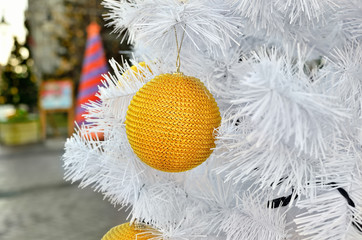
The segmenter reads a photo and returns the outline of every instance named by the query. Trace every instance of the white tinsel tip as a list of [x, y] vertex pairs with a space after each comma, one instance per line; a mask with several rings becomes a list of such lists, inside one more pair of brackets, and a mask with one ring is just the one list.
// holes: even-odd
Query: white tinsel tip
[[361, 68], [362, 64], [362, 45], [356, 42], [345, 45], [343, 48], [338, 48], [333, 50], [326, 64], [327, 64], [326, 68], [324, 71], [327, 75], [328, 79], [323, 79], [327, 89], [329, 92], [339, 98], [342, 103], [351, 111], [357, 113], [357, 118], [362, 116], [361, 110], [362, 106], [361, 94], [362, 90], [362, 72]]
[[282, 240], [286, 235], [285, 209], [273, 209], [268, 207], [268, 200], [272, 199], [271, 195], [267, 194], [263, 195], [254, 188], [246, 185], [240, 185], [229, 182], [224, 182], [224, 177], [221, 175], [215, 175], [211, 172], [208, 173], [195, 175], [192, 179], [187, 187], [189, 193], [195, 201], [199, 203], [195, 217], [197, 218], [199, 223], [204, 223], [202, 228], [200, 227], [201, 232], [208, 236], [218, 236], [222, 239], [232, 240], [243, 239], [259, 239]]
[[235, 96], [231, 103], [235, 105], [234, 109], [238, 111], [235, 115], [235, 119], [242, 117], [250, 117], [255, 130], [248, 136], [248, 140], [255, 141], [257, 147], [264, 145], [274, 146], [280, 143], [286, 144], [300, 152], [314, 157], [325, 156], [325, 152], [331, 148], [329, 147], [330, 141], [329, 135], [332, 131], [338, 134], [342, 134], [344, 130], [344, 125], [350, 116], [347, 110], [340, 106], [333, 96], [323, 95], [315, 91], [310, 81], [309, 76], [304, 73], [304, 62], [302, 58], [297, 59], [281, 54], [276, 51], [261, 50], [257, 52], [250, 58], [245, 60], [250, 63], [250, 70], [246, 75], [241, 78], [237, 87], [231, 91]]
[[[336, 97], [323, 94], [313, 87], [313, 83], [304, 71], [304, 61], [300, 58], [292, 58], [277, 51], [267, 51], [263, 50], [244, 60], [244, 74], [239, 76], [239, 82], [235, 85], [229, 87], [228, 96], [233, 104], [223, 119], [217, 135], [216, 157], [222, 162], [217, 168], [217, 173], [224, 173], [227, 181], [232, 179], [235, 183], [253, 181], [258, 185], [264, 187], [278, 188], [279, 193], [282, 194], [294, 189], [296, 194], [303, 194], [309, 197], [315, 195], [316, 188], [306, 187], [317, 181], [327, 181], [334, 178], [340, 180], [342, 185], [348, 183], [348, 174], [358, 160], [357, 156], [358, 150], [354, 149], [343, 139], [350, 134], [347, 124], [351, 117], [347, 109], [343, 108]], [[341, 166], [331, 171], [337, 160]]]
[[362, 4], [360, 0], [349, 0], [347, 1], [342, 1], [342, 3], [339, 3], [338, 16], [342, 23], [343, 23], [343, 27], [342, 28], [347, 36], [348, 36], [348, 39], [360, 42], [361, 42], [362, 34]]
[[291, 24], [295, 23], [299, 25], [299, 26], [305, 23], [306, 21], [319, 22], [323, 25], [325, 15], [332, 12], [332, 10], [338, 9], [337, 1], [333, 0], [321, 0], [317, 1], [313, 0], [288, 0], [286, 1], [278, 1], [277, 5], [279, 10], [285, 13], [286, 16]]
[[[327, 192], [319, 194], [316, 199], [308, 199], [298, 202], [298, 208], [305, 208], [306, 212], [296, 217], [295, 222], [298, 226], [297, 231], [303, 239], [314, 240], [329, 240], [352, 239], [359, 239], [362, 237], [361, 233], [357, 234], [357, 228], [351, 223], [355, 222], [360, 224], [361, 217], [360, 216], [361, 212], [349, 206], [347, 201], [335, 188]], [[349, 238], [354, 235], [359, 237], [357, 238]]]
[[180, 221], [176, 221], [170, 224], [166, 227], [161, 227], [157, 229], [161, 232], [162, 238], [162, 239], [177, 240], [196, 240], [209, 239], [207, 235], [201, 234], [199, 229], [203, 227], [203, 223], [198, 221], [195, 217], [195, 219], [184, 219]]
[[133, 152], [127, 142], [125, 131], [122, 127], [117, 129], [118, 133], [115, 139], [111, 134], [107, 140], [100, 140], [89, 135], [89, 126], [82, 125], [71, 138], [68, 139], [65, 146], [65, 152], [62, 158], [64, 162], [65, 176], [66, 180], [74, 182], [80, 181], [79, 186], [84, 187], [90, 186], [96, 190], [102, 192], [113, 204], [117, 204], [124, 206], [134, 202], [136, 195], [136, 190], [141, 188], [139, 177], [139, 172], [142, 172], [143, 166], [136, 160]]
[[[97, 95], [100, 100], [96, 102], [89, 102], [83, 106], [86, 110], [85, 118], [87, 124], [77, 128], [73, 136], [67, 140], [63, 157], [66, 180], [75, 181], [81, 181], [79, 185], [83, 187], [90, 186], [103, 193], [112, 203], [124, 206], [135, 202], [138, 197], [138, 192], [142, 187], [140, 176], [145, 167], [134, 154], [128, 142], [125, 129], [124, 122], [125, 117], [128, 106], [134, 94], [147, 82], [153, 78], [155, 74], [159, 74], [159, 68], [153, 63], [135, 63], [132, 68], [125, 61], [122, 66], [112, 59], [110, 63], [115, 73], [104, 75], [103, 86], [99, 88]], [[98, 133], [104, 135], [104, 139], [99, 139]]]
[[276, 209], [268, 208], [264, 199], [254, 195], [243, 194], [243, 196], [237, 199], [237, 203], [234, 209], [230, 209], [228, 213], [221, 222], [220, 228], [226, 235], [228, 240], [247, 239], [256, 240], [260, 239], [283, 240], [287, 236], [285, 216], [282, 209]]
[[[83, 134], [87, 131], [84, 127], [78, 128], [71, 138], [67, 139], [65, 146], [65, 152], [62, 157], [64, 162], [63, 166], [65, 170], [65, 180], [73, 182], [80, 181], [80, 186], [85, 187], [93, 184], [99, 176], [99, 172], [101, 168], [98, 159], [102, 157], [103, 153], [101, 146], [97, 144], [99, 142], [92, 138], [87, 134]], [[82, 161], [78, 160], [82, 159]]]
[[259, 26], [262, 28], [267, 28], [268, 21], [275, 20], [272, 18], [281, 18], [285, 21], [291, 24], [296, 24], [300, 25], [309, 21], [315, 21], [315, 20], [323, 22], [323, 18], [325, 14], [329, 13], [333, 9], [337, 9], [338, 7], [335, 0], [321, 0], [317, 1], [313, 0], [295, 0], [275, 1], [261, 0], [257, 1], [243, 0], [230, 0], [232, 3], [235, 11], [243, 16], [248, 19], [257, 26]]
[[[116, 32], [121, 32], [127, 29], [130, 42], [136, 42], [141, 41], [152, 47], [157, 47], [165, 50], [169, 47], [176, 49], [176, 43], [175, 34], [177, 34], [180, 42], [184, 33], [184, 44], [187, 45], [193, 44], [197, 49], [205, 48], [217, 50], [219, 46], [225, 45], [229, 46], [239, 33], [238, 26], [241, 22], [241, 19], [230, 14], [231, 13], [229, 5], [222, 1], [197, 0], [189, 1], [167, 0], [150, 0], [130, 2], [123, 1], [105, 0], [103, 3], [110, 11], [106, 18], [114, 27]], [[214, 7], [216, 3], [218, 7]]]
[[238, 14], [243, 17], [245, 22], [248, 22], [245, 25], [251, 24], [255, 30], [259, 31], [263, 29], [267, 31], [268, 33], [275, 29], [282, 27], [283, 23], [283, 16], [282, 12], [278, 11], [276, 6], [275, 1], [263, 0], [256, 1], [244, 0], [229, 0], [232, 4], [232, 9]]
[[[184, 218], [188, 203], [187, 194], [182, 188], [176, 184], [172, 182], [149, 183], [145, 182], [142, 187], [139, 191], [136, 199], [132, 207], [132, 220], [143, 221], [154, 225], [160, 227], [168, 227], [169, 225], [182, 220]], [[163, 181], [160, 178], [159, 181]]]
[[112, 58], [109, 62], [113, 70], [113, 74], [109, 73], [103, 75], [104, 80], [102, 81], [103, 86], [99, 88], [99, 92], [97, 94], [100, 100], [96, 102], [89, 102], [82, 107], [86, 108], [87, 112], [84, 116], [88, 124], [92, 124], [94, 127], [98, 128], [103, 125], [103, 127], [111, 127], [108, 123], [108, 126], [104, 121], [114, 120], [112, 124], [117, 124], [117, 122], [124, 122], [128, 106], [135, 93], [147, 82], [160, 73], [159, 68], [154, 63], [150, 62], [135, 63], [131, 68], [127, 61], [123, 62], [122, 66], [113, 59]]

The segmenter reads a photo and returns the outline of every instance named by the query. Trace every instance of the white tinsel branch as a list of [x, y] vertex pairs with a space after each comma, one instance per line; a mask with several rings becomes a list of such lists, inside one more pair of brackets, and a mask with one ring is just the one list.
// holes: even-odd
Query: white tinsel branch
[[322, 156], [324, 157], [327, 149], [332, 151], [330, 133], [333, 131], [336, 135], [345, 133], [344, 126], [349, 116], [348, 112], [340, 106], [331, 96], [323, 95], [314, 91], [308, 77], [303, 71], [303, 65], [302, 59], [295, 59], [284, 56], [279, 56], [277, 52], [264, 51], [257, 53], [249, 60], [251, 65], [251, 71], [241, 79], [238, 86], [232, 92], [235, 96], [231, 103], [235, 104], [237, 111], [235, 114], [235, 119], [243, 117], [250, 117], [253, 124], [254, 130], [247, 138], [251, 142], [255, 141], [257, 147], [268, 145], [272, 147], [279, 143], [283, 143], [293, 147], [297, 150], [297, 154], [304, 153], [308, 155], [317, 157]]
[[204, 45], [216, 52], [218, 47], [223, 45], [229, 46], [239, 33], [237, 26], [241, 24], [240, 18], [232, 15], [228, 5], [222, 1], [197, 0], [184, 2], [176, 0], [153, 0], [137, 1], [137, 4], [133, 3], [117, 2], [113, 0], [104, 0], [105, 7], [111, 9], [106, 19], [111, 20], [110, 24], [114, 26], [116, 32], [123, 31], [127, 28], [130, 35], [129, 42], [140, 41], [152, 47], [157, 47], [164, 50], [176, 49], [175, 30], [180, 44], [184, 33], [184, 44], [187, 45], [193, 44], [197, 49], [202, 49]]
[[299, 202], [297, 207], [306, 208], [307, 212], [298, 216], [295, 220], [298, 226], [297, 232], [307, 240], [333, 240], [348, 239], [349, 231], [353, 230], [354, 226], [352, 225], [353, 217], [353, 211], [350, 206], [348, 206], [346, 199], [336, 190], [330, 190], [330, 191], [320, 194], [314, 199], [307, 199]]
[[97, 95], [100, 100], [97, 102], [89, 102], [83, 106], [86, 110], [85, 118], [87, 123], [99, 128], [102, 126], [107, 129], [113, 125], [124, 122], [128, 106], [135, 93], [146, 83], [160, 72], [153, 62], [147, 63], [141, 66], [138, 62], [133, 65], [137, 70], [131, 70], [129, 65], [126, 61], [123, 63], [123, 67], [112, 58], [109, 62], [113, 70], [114, 76], [111, 73], [103, 75], [104, 80], [102, 81], [103, 86], [99, 88]]

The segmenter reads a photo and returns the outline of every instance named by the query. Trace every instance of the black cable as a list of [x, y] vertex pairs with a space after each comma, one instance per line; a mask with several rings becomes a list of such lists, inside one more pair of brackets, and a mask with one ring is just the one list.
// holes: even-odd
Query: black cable
[[[268, 201], [267, 206], [269, 208], [275, 208], [287, 206], [290, 202], [292, 198], [293, 193], [291, 194], [286, 197], [282, 197], [274, 199], [270, 201]], [[296, 194], [294, 199], [295, 199], [299, 196], [297, 195]]]
[[[273, 208], [284, 207], [288, 205], [291, 202], [294, 191], [294, 188], [292, 188], [292, 193], [286, 197], [282, 197], [274, 199], [270, 201], [268, 201], [267, 206], [269, 208]], [[278, 185], [282, 183], [287, 177], [280, 179]], [[294, 198], [294, 199], [298, 198], [298, 197], [297, 193]]]
[[[342, 187], [336, 187], [337, 186], [338, 185], [334, 182], [330, 182], [332, 183], [328, 183], [327, 185], [332, 185], [333, 188], [335, 186], [337, 191], [345, 198], [348, 204], [349, 205], [354, 208], [355, 208], [355, 204], [353, 200], [350, 197], [348, 193], [345, 189], [341, 188]], [[357, 228], [358, 231], [362, 232], [362, 223], [356, 221], [354, 215], [352, 215], [352, 219], [355, 221], [352, 221], [352, 225]]]
[[[270, 201], [268, 201], [267, 206], [269, 208], [273, 208], [284, 207], [286, 206], [291, 202], [294, 190], [295, 189], [292, 189], [292, 193], [286, 197], [282, 197], [274, 199]], [[330, 185], [330, 186], [335, 188], [346, 200], [349, 206], [355, 208], [355, 204], [354, 202], [350, 197], [347, 191], [341, 187], [338, 187], [337, 183], [333, 182], [327, 184], [325, 185]], [[357, 221], [356, 220], [354, 215], [352, 215], [352, 220], [353, 218], [352, 224], [358, 231], [362, 233], [362, 223]], [[295, 199], [299, 196], [296, 193], [294, 200]], [[282, 182], [284, 180], [283, 177], [280, 181]], [[278, 186], [280, 183], [279, 181]]]

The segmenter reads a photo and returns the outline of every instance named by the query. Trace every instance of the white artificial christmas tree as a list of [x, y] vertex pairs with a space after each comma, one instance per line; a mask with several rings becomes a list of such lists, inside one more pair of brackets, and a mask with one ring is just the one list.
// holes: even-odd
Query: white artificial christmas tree
[[[104, 194], [112, 204], [131, 207], [130, 226], [137, 228], [143, 224], [137, 239], [162, 239], [179, 240], [183, 239], [272, 240], [296, 239], [319, 240], [357, 240], [362, 238], [362, 0], [133, 0], [103, 0], [104, 7], [110, 11], [105, 17], [116, 34], [126, 32], [127, 41], [134, 45], [134, 67], [109, 60], [114, 72], [104, 75], [104, 86], [98, 90], [99, 102], [89, 102], [86, 106], [87, 125], [80, 126], [75, 134], [67, 140], [63, 158], [67, 181], [80, 181], [80, 187], [90, 186]], [[166, 169], [173, 167], [163, 161], [164, 152], [158, 149], [166, 141], [166, 137], [137, 149], [131, 135], [133, 130], [128, 126], [132, 114], [142, 110], [149, 103], [155, 110], [142, 120], [142, 130], [150, 134], [170, 135], [168, 121], [160, 134], [163, 118], [154, 113], [165, 104], [154, 106], [147, 99], [141, 103], [138, 111], [134, 108], [155, 80], [169, 78], [166, 73], [199, 78], [216, 100], [221, 118], [213, 132], [214, 146], [207, 148], [212, 152], [202, 164], [187, 171], [160, 171], [143, 162], [144, 149], [161, 158], [161, 166]], [[149, 89], [147, 94], [156, 102], [168, 95], [176, 105], [182, 100], [177, 89], [164, 88], [164, 95]], [[119, 228], [110, 233], [104, 240], [131, 239], [135, 238], [116, 237], [115, 231], [129, 231]], [[104, 134], [104, 141], [92, 136], [91, 132]], [[200, 123], [204, 123], [211, 113], [201, 114]], [[190, 110], [183, 107], [192, 103], [186, 102], [180, 108], [187, 115]], [[186, 155], [194, 151], [179, 146]], [[183, 131], [183, 125], [174, 130], [178, 132]], [[140, 143], [149, 140], [146, 136]]]

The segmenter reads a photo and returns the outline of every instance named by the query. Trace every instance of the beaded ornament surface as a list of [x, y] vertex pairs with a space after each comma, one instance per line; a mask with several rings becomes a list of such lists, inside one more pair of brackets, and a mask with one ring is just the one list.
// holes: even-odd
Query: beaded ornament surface
[[126, 131], [129, 142], [137, 156], [148, 165], [159, 170], [169, 172], [180, 172], [189, 170], [203, 163], [210, 155], [215, 147], [214, 138], [214, 131], [220, 124], [221, 119], [219, 109], [212, 95], [200, 80], [194, 77], [186, 76], [181, 73], [176, 73], [172, 74], [164, 74], [157, 76], [142, 87], [133, 98], [128, 108], [126, 119]]
[[123, 224], [116, 226], [111, 229], [103, 236], [102, 240], [147, 240], [152, 239], [156, 236], [152, 234], [152, 229], [144, 225], [133, 225], [128, 222]]

